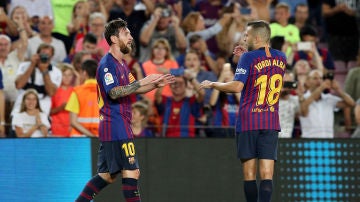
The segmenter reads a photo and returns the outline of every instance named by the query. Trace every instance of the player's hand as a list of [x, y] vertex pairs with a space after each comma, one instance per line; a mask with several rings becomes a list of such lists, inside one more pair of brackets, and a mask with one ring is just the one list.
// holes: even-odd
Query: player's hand
[[204, 81], [200, 83], [200, 89], [205, 88], [212, 88], [213, 82], [206, 80], [204, 80]]
[[170, 74], [165, 74], [163, 75], [156, 80], [155, 79], [154, 83], [157, 88], [162, 87], [168, 84], [176, 82], [175, 81], [175, 76], [174, 76]]
[[323, 90], [326, 89], [331, 89], [332, 83], [332, 81], [328, 79], [325, 79], [322, 83], [320, 87], [324, 88], [323, 89]]
[[233, 54], [240, 57], [243, 53], [248, 52], [248, 51], [246, 47], [242, 45], [239, 45], [235, 47], [233, 51]]
[[163, 74], [151, 74], [149, 75], [144, 78], [140, 80], [140, 85], [143, 86], [153, 83], [153, 81], [154, 81], [161, 77]]
[[340, 92], [341, 90], [341, 88], [339, 84], [336, 80], [332, 80], [331, 83], [331, 88], [336, 92]]

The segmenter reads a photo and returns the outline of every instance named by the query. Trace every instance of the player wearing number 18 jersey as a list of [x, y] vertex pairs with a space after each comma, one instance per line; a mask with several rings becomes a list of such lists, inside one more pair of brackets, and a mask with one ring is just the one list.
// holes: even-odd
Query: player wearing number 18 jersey
[[[249, 52], [246, 52], [246, 48], [239, 46], [235, 48], [234, 53], [241, 56], [236, 70], [234, 81], [226, 82], [227, 83], [204, 81], [200, 84], [202, 88], [214, 88], [221, 91], [232, 93], [241, 93], [241, 96], [236, 128], [237, 153], [242, 162], [244, 178], [244, 190], [247, 202], [251, 202], [256, 201], [267, 202], [271, 200], [272, 190], [272, 181], [275, 161], [277, 158], [277, 153], [278, 131], [280, 131], [278, 107], [280, 93], [283, 83], [283, 76], [285, 71], [286, 61], [285, 53], [269, 48], [270, 34], [270, 28], [268, 23], [264, 21], [256, 21], [254, 22], [249, 22], [245, 34], [244, 41], [247, 45]], [[261, 179], [259, 189], [256, 180], [257, 168], [259, 166], [260, 178]], [[257, 159], [260, 162], [257, 167]]]
[[241, 94], [240, 104], [237, 122], [237, 132], [240, 132], [254, 130], [273, 130], [280, 131], [278, 108], [280, 90], [282, 87], [282, 77], [283, 77], [286, 64], [286, 58], [283, 52], [273, 49], [267, 49], [264, 47], [243, 54], [238, 64], [234, 80], [244, 83], [244, 87]]

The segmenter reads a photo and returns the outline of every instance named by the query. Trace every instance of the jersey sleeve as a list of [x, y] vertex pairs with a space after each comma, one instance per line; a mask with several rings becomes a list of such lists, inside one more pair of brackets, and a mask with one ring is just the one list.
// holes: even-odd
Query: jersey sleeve
[[332, 95], [330, 95], [328, 101], [331, 106], [332, 106], [335, 111], [336, 107], [336, 106], [338, 102], [342, 101], [342, 99], [340, 97]]
[[98, 75], [98, 80], [97, 82], [101, 85], [102, 85], [107, 95], [109, 92], [109, 91], [115, 87], [119, 86], [119, 82], [118, 79], [116, 75], [116, 67], [114, 64], [110, 65], [108, 64], [110, 63], [104, 63], [106, 64], [102, 64], [99, 66]]
[[234, 81], [239, 81], [245, 84], [247, 80], [249, 73], [250, 68], [249, 59], [249, 55], [248, 53], [244, 53], [241, 57], [238, 63], [237, 68], [235, 74]]
[[78, 114], [80, 110], [79, 102], [77, 96], [75, 92], [72, 92], [65, 107], [65, 110], [71, 112], [76, 113], [74, 114]]

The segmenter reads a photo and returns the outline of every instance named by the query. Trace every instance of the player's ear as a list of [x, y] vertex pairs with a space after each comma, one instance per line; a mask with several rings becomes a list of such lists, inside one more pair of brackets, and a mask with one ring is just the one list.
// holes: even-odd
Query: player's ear
[[118, 37], [113, 35], [110, 37], [112, 43], [116, 44], [118, 39]]

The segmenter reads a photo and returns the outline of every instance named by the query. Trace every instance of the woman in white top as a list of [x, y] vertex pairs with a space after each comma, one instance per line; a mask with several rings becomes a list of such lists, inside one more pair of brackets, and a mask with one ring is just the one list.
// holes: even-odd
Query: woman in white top
[[48, 137], [48, 131], [50, 124], [47, 115], [44, 113], [42, 111], [39, 104], [39, 99], [36, 90], [32, 89], [26, 90], [22, 100], [20, 111], [19, 113], [14, 114], [13, 121], [12, 119], [12, 124], [15, 128], [15, 132], [17, 137]]

